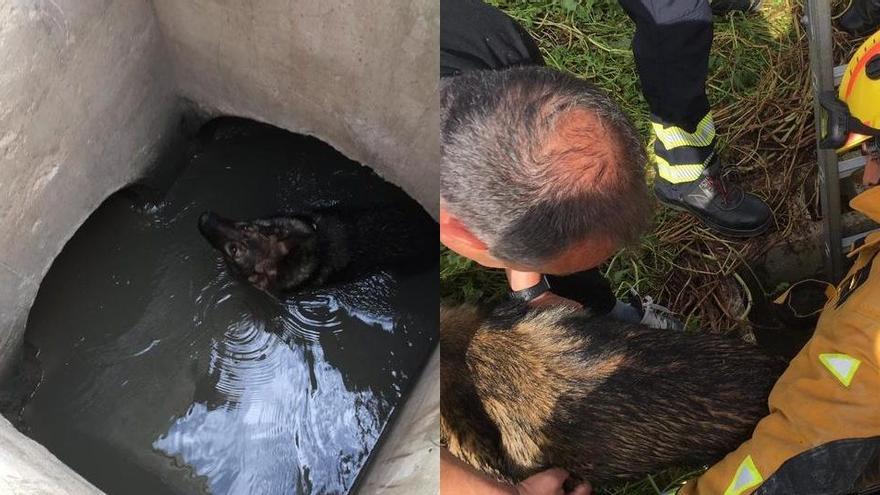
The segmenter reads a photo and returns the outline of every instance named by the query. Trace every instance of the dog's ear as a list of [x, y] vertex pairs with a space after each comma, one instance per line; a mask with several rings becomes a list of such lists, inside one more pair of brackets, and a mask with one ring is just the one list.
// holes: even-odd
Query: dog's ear
[[290, 252], [292, 243], [288, 243], [287, 240], [282, 240], [277, 243], [276, 248], [278, 254], [282, 256], [287, 256]]
[[277, 253], [282, 256], [286, 256], [291, 253], [301, 250], [305, 244], [313, 245], [317, 234], [313, 231], [303, 232], [305, 231], [296, 231], [277, 241], [275, 248]]

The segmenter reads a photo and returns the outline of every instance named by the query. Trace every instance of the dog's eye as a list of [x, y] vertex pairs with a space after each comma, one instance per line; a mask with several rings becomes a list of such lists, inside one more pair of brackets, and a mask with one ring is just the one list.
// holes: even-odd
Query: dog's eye
[[239, 246], [235, 243], [228, 243], [225, 247], [225, 249], [228, 255], [232, 256], [236, 256], [240, 250]]

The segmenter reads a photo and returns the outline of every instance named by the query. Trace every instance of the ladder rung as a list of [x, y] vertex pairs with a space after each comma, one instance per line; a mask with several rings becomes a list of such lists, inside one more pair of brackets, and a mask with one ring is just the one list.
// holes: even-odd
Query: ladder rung
[[848, 65], [840, 65], [834, 67], [833, 72], [834, 83], [835, 87], [839, 86]]
[[866, 237], [871, 234], [876, 232], [880, 232], [880, 228], [876, 228], [861, 233], [846, 237], [841, 240], [841, 245], [845, 251], [849, 251], [856, 242]]
[[864, 155], [859, 155], [849, 159], [843, 160], [838, 163], [839, 177], [842, 178], [848, 177], [865, 166], [866, 158]]

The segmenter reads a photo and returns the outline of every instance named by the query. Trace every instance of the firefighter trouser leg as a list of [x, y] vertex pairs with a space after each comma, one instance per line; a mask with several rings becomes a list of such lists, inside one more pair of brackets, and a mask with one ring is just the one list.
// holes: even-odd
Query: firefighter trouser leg
[[714, 156], [715, 132], [705, 88], [713, 33], [712, 14], [708, 0], [619, 0], [621, 5], [637, 26], [632, 45], [643, 94], [650, 108], [654, 125], [655, 141], [654, 147], [659, 176], [672, 183], [695, 181]]

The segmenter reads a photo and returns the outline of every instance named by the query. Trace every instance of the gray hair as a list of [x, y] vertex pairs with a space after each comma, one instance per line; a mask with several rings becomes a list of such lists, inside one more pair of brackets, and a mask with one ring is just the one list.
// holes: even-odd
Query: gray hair
[[[647, 160], [644, 144], [630, 120], [614, 101], [590, 83], [555, 70], [540, 66], [526, 66], [497, 71], [473, 71], [445, 79], [441, 84], [441, 128], [442, 132], [441, 195], [445, 207], [488, 246], [493, 256], [506, 261], [537, 264], [550, 260], [577, 242], [604, 236], [622, 245], [637, 241], [647, 223], [650, 204], [644, 180], [644, 172]], [[579, 111], [594, 118], [599, 125], [558, 125]]]

